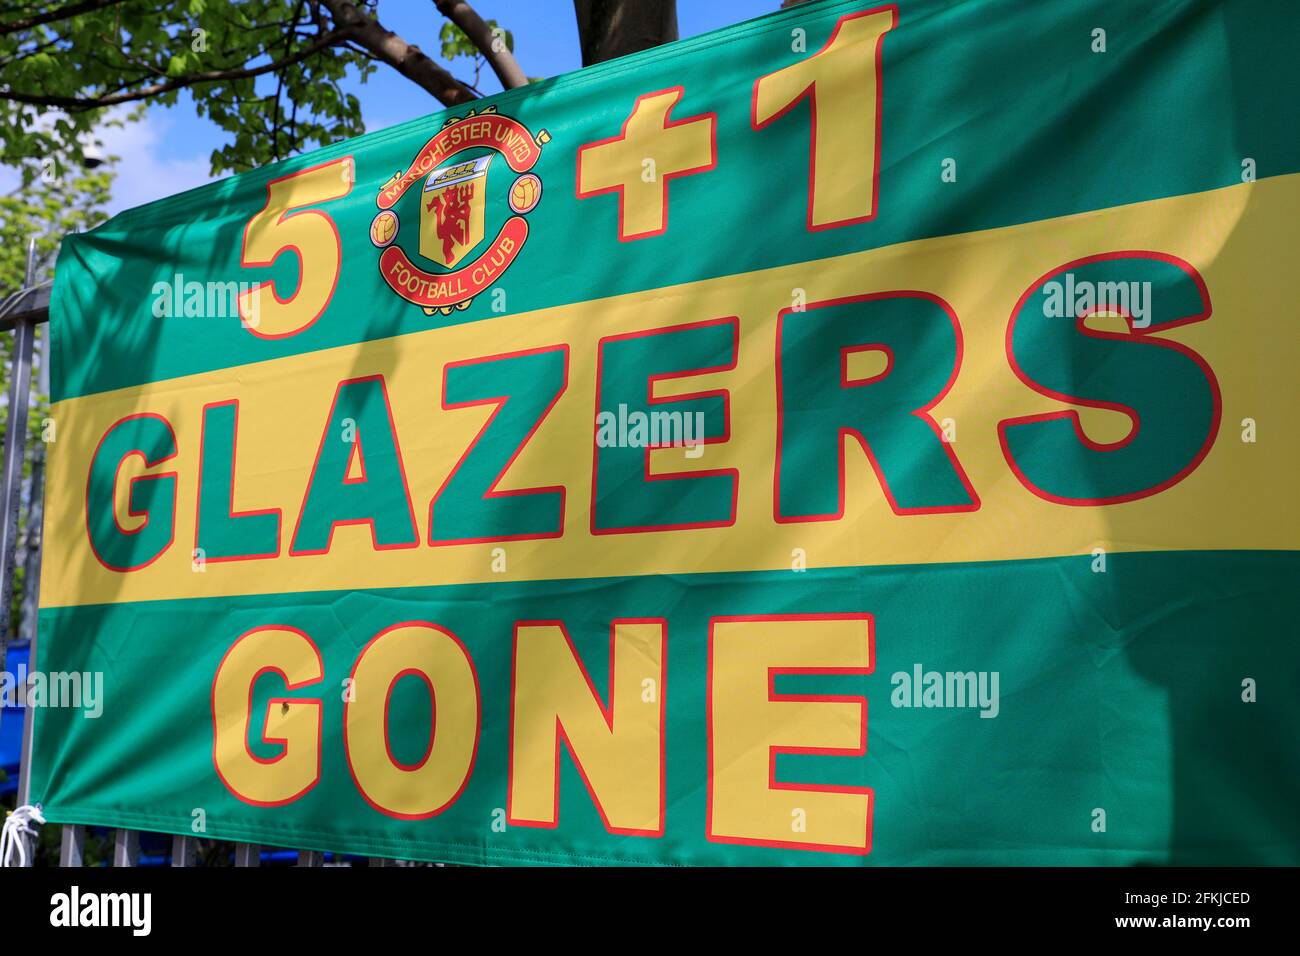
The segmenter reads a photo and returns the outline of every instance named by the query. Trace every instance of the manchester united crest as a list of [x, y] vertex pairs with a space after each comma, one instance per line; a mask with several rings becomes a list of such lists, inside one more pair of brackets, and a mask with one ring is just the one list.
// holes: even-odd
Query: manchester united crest
[[[490, 108], [450, 120], [424, 145], [406, 170], [397, 173], [381, 187], [376, 200], [379, 211], [371, 222], [370, 241], [380, 249], [379, 264], [384, 281], [398, 295], [432, 315], [468, 308], [476, 296], [493, 285], [516, 259], [528, 236], [527, 216], [541, 201], [542, 181], [532, 170], [550, 136], [544, 129], [533, 135], [523, 124]], [[404, 234], [401, 222], [418, 223], [418, 234]]]

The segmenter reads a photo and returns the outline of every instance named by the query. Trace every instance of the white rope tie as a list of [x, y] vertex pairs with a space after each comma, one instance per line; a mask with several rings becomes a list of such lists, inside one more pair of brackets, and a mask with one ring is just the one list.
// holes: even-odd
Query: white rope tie
[[18, 807], [7, 815], [0, 833], [0, 867], [26, 867], [30, 865], [27, 846], [27, 837], [34, 839], [39, 835], [36, 826], [46, 823], [40, 806], [24, 805]]

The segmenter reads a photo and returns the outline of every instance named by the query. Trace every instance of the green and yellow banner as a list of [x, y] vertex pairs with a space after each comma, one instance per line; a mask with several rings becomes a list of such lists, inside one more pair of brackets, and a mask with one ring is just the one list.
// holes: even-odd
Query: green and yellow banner
[[1029, 4], [999, 0], [821, 1], [416, 120], [133, 210], [63, 244], [52, 310], [54, 386], [37, 669], [103, 677], [102, 714], [53, 705], [36, 709], [31, 795], [51, 820], [452, 863], [625, 864], [1084, 864], [1300, 862], [1300, 526], [1295, 255], [1300, 243], [1297, 11], [1284, 0], [1066, 0]]

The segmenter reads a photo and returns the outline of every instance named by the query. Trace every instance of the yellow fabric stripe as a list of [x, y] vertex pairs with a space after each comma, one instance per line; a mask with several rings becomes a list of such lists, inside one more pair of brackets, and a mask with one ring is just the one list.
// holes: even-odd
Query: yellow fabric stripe
[[[422, 584], [790, 568], [793, 549], [803, 549], [810, 567], [1022, 559], [1106, 550], [1289, 549], [1300, 546], [1300, 511], [1294, 487], [1300, 456], [1286, 420], [1300, 405], [1292, 257], [1300, 241], [1300, 174], [985, 232], [922, 241], [831, 259], [491, 320], [243, 366], [58, 403], [49, 474], [42, 606]], [[1151, 249], [1182, 257], [1202, 272], [1214, 303], [1211, 319], [1163, 334], [1200, 352], [1216, 372], [1223, 396], [1223, 422], [1213, 450], [1192, 476], [1164, 493], [1115, 507], [1083, 508], [1054, 505], [1029, 493], [1008, 470], [997, 440], [998, 420], [1062, 408], [1018, 382], [1004, 356], [1004, 337], [1011, 309], [1029, 284], [1056, 265], [1096, 252]], [[896, 517], [858, 446], [848, 447], [846, 515], [841, 521], [778, 525], [771, 516], [775, 438], [774, 336], [777, 313], [790, 305], [793, 289], [803, 289], [809, 302], [884, 290], [924, 290], [946, 298], [960, 318], [966, 349], [958, 380], [932, 416], [957, 422], [956, 452], [983, 502], [979, 512]], [[566, 534], [558, 539], [374, 552], [368, 527], [338, 527], [328, 555], [288, 557], [289, 541], [337, 382], [380, 372], [387, 380], [420, 534], [427, 539], [428, 503], [492, 410], [488, 407], [441, 410], [440, 393], [444, 363], [563, 342], [571, 347], [569, 387], [503, 482], [503, 489], [558, 485], [567, 487]], [[742, 325], [739, 359], [734, 371], [676, 380], [656, 394], [726, 388], [732, 392], [732, 438], [691, 460], [676, 450], [656, 452], [656, 471], [736, 467], [740, 472], [737, 522], [728, 528], [593, 537], [588, 530], [597, 342], [604, 335], [735, 315]], [[101, 568], [88, 548], [83, 511], [89, 456], [110, 423], [141, 410], [160, 413], [174, 423], [181, 451], [166, 467], [181, 474], [174, 546], [148, 568], [123, 574]], [[200, 416], [204, 403], [240, 398], [236, 509], [282, 508], [281, 555], [275, 559], [209, 564], [201, 574], [192, 569]], [[1116, 440], [1129, 426], [1121, 413], [1083, 409], [1084, 430], [1097, 441]], [[1259, 423], [1256, 443], [1240, 440], [1244, 417]], [[506, 549], [507, 571], [493, 571], [493, 548]]]

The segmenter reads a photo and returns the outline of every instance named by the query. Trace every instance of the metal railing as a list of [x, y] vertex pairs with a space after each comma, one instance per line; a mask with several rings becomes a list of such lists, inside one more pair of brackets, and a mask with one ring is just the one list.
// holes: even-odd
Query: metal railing
[[[26, 569], [22, 624], [30, 643], [29, 676], [37, 671], [36, 607], [39, 590], [43, 494], [43, 448], [28, 449], [28, 419], [31, 406], [33, 364], [37, 327], [49, 320], [50, 283], [36, 283], [35, 241], [29, 245], [24, 287], [0, 303], [0, 332], [13, 335], [8, 387], [3, 469], [0, 475], [0, 673], [4, 668], [13, 627], [12, 600], [19, 557]], [[60, 845], [60, 867], [84, 866], [87, 830], [85, 825], [63, 824]], [[32, 707], [25, 705], [16, 804], [20, 807], [30, 802], [29, 771], [32, 741]], [[140, 830], [115, 829], [111, 858], [113, 866], [137, 866], [140, 861]], [[199, 840], [198, 836], [172, 835], [170, 866], [179, 867], [195, 866]], [[234, 843], [235, 867], [261, 866], [262, 846], [250, 843]], [[325, 852], [286, 848], [297, 853], [297, 867], [324, 867]], [[24, 524], [19, 517], [26, 497], [28, 537], [21, 552], [17, 543]], [[43, 392], [48, 394], [47, 347], [38, 368]], [[405, 865], [402, 861], [370, 857], [371, 866]], [[34, 863], [36, 846], [28, 846], [27, 865]], [[33, 451], [31, 475], [24, 476], [29, 451]]]

